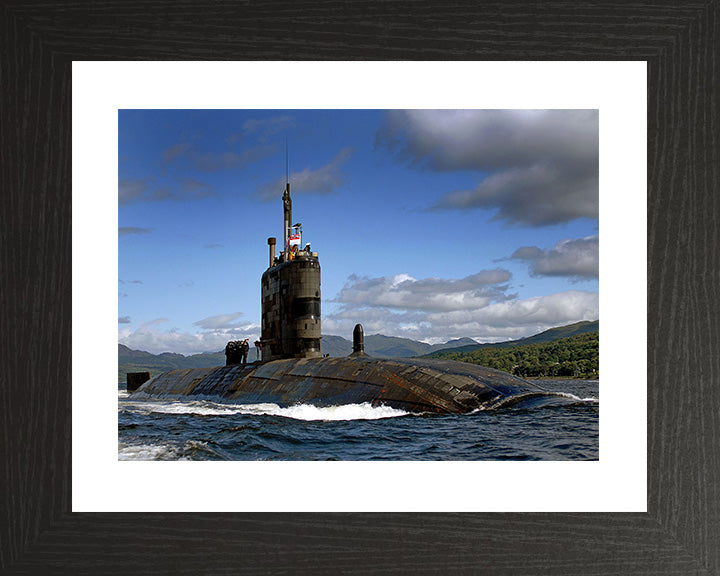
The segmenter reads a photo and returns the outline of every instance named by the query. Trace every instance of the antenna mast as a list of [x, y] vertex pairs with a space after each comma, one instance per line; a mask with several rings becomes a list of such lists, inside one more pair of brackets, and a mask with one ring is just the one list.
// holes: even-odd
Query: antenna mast
[[286, 187], [283, 195], [284, 221], [284, 250], [285, 258], [287, 258], [289, 253], [289, 234], [292, 221], [292, 204], [290, 196], [288, 161], [287, 136], [286, 138]]

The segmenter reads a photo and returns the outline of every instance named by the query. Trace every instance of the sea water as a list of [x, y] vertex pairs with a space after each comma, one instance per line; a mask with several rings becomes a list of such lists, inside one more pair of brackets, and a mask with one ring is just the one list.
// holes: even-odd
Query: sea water
[[122, 460], [527, 460], [598, 460], [599, 384], [597, 380], [543, 380], [536, 383], [547, 390], [568, 395], [569, 403], [534, 407], [509, 407], [460, 415], [414, 414], [388, 407], [359, 404], [320, 408], [304, 405], [282, 408], [273, 404], [237, 405], [205, 400], [131, 400], [124, 389], [118, 390], [118, 457]]

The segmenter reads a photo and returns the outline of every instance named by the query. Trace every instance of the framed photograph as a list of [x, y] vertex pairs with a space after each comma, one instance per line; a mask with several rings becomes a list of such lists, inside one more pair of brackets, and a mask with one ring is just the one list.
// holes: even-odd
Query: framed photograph
[[[613, 219], [645, 220], [646, 63], [582, 64], [587, 81], [566, 86], [571, 64], [508, 63], [501, 72], [482, 63], [267, 63], [259, 73], [253, 63], [226, 63], [199, 84], [202, 62], [167, 78], [162, 62], [153, 67], [159, 83], [140, 82], [156, 103], [161, 90], [167, 106], [181, 106], [198, 83], [204, 94], [231, 94], [235, 108], [124, 109], [122, 101], [136, 100], [137, 76], [117, 71], [113, 63], [77, 63], [72, 74], [79, 110], [74, 119], [77, 162], [93, 167], [74, 186], [74, 206], [91, 205], [104, 175], [103, 190], [113, 188], [112, 167], [86, 157], [118, 147], [118, 457], [125, 460], [436, 461], [499, 460], [594, 461], [599, 457], [599, 132], [604, 131], [604, 189], [624, 188], [635, 206], [602, 216], [605, 229], [624, 227]], [[536, 109], [537, 93], [511, 109], [484, 109], [483, 104], [525, 91], [512, 87], [506, 78], [542, 74], [567, 106], [572, 88], [582, 83], [584, 95], [572, 102], [601, 108]], [[467, 76], [477, 77], [462, 109], [359, 109], [370, 91], [399, 102], [425, 90], [423, 106], [453, 103], [448, 96], [468, 87]], [[645, 230], [639, 227], [631, 243], [603, 243], [607, 277], [635, 258], [634, 269], [645, 267]], [[645, 281], [637, 281], [633, 305], [625, 288], [621, 304], [607, 308], [625, 323], [645, 324]], [[337, 108], [274, 108], [277, 104], [301, 105], [295, 89], [272, 102], [278, 75], [290, 86], [302, 86], [303, 103]], [[621, 85], [627, 94], [618, 115], [599, 95]], [[110, 204], [107, 222], [88, 236], [111, 245], [115, 211]], [[106, 146], [84, 130], [108, 117]], [[331, 93], [332, 85], [353, 83], [367, 87], [350, 97]], [[644, 390], [645, 369], [635, 362], [633, 379], [633, 391]], [[624, 347], [618, 331], [610, 337], [609, 358]], [[442, 92], [430, 90], [426, 78], [447, 76]], [[241, 83], [220, 86], [216, 79], [243, 78]], [[158, 428], [181, 430], [185, 433], [161, 437]], [[139, 373], [152, 382], [125, 383]], [[91, 317], [79, 333], [93, 334]], [[260, 99], [269, 109], [245, 108]], [[643, 451], [646, 428], [637, 421]], [[191, 415], [199, 427], [180, 425]], [[113, 87], [99, 95], [94, 86]]]
[[[258, 280], [267, 265], [267, 223], [280, 222], [282, 181], [266, 187], [264, 178], [283, 169], [282, 145], [273, 160], [270, 134], [254, 147], [253, 131], [298, 125], [295, 158], [304, 158], [298, 177], [288, 168], [295, 211], [323, 260], [324, 326], [339, 327], [351, 339], [353, 323], [382, 314], [382, 331], [411, 328], [406, 319], [412, 313], [425, 335], [461, 336], [443, 332], [447, 317], [474, 315], [465, 325], [454, 319], [454, 330], [468, 330], [484, 316], [524, 331], [523, 323], [557, 314], [588, 314], [565, 322], [598, 319], [598, 215], [603, 230], [629, 230], [602, 241], [601, 298], [609, 304], [603, 312], [603, 377], [630, 381], [621, 394], [604, 394], [598, 432], [597, 387], [579, 392], [573, 405], [521, 415], [486, 409], [462, 419], [458, 430], [446, 431], [450, 419], [403, 418], [397, 431], [387, 418], [360, 426], [317, 423], [285, 429], [287, 409], [308, 411], [315, 399], [304, 396], [300, 407], [276, 407], [272, 391], [246, 405], [212, 403], [209, 389], [200, 404], [163, 399], [177, 387], [171, 374], [150, 383], [131, 399], [119, 399], [119, 458], [183, 460], [155, 464], [152, 474], [128, 462], [98, 460], [96, 455], [113, 453], [116, 394], [91, 379], [74, 379], [73, 504], [74, 511], [415, 511], [637, 511], [646, 509], [645, 421], [628, 407], [645, 404], [644, 360], [627, 363], [624, 351], [645, 340], [623, 326], [645, 324], [645, 241], [646, 63], [469, 62], [121, 63], [74, 62], [74, 162], [89, 168], [74, 178], [76, 262], [92, 262], [94, 283], [73, 279], [81, 302], [103, 293], [106, 315], [119, 307], [121, 343], [145, 350], [183, 352], [182, 344], [214, 338], [215, 351], [237, 337], [256, 340]], [[492, 154], [501, 166], [512, 166], [482, 181], [515, 180], [504, 189], [499, 222], [480, 210], [432, 209], [422, 206], [457, 196], [458, 182], [470, 182], [468, 165], [461, 171], [404, 168], [387, 143], [412, 129], [414, 146], [430, 143], [439, 163], [476, 162]], [[551, 248], [570, 234], [595, 278], [541, 281], [528, 277], [509, 288], [510, 266], [522, 275], [527, 264], [509, 257], [525, 244]], [[74, 346], [85, 353], [89, 372], [113, 379], [116, 334], [98, 335], [96, 307], [74, 309]], [[429, 485], [447, 485], [457, 477], [490, 479], [515, 494], [511, 501], [456, 491], [431, 501], [424, 497]], [[173, 300], [183, 315], [213, 306], [248, 307], [250, 326], [237, 322], [236, 308], [200, 313], [190, 326], [161, 330], [159, 316], [175, 317]], [[231, 495], [208, 491], [184, 499], [184, 486], [170, 481], [179, 471], [195, 485], [243, 478], [243, 490]], [[363, 492], [378, 466], [406, 487], [401, 494], [381, 495]], [[317, 175], [336, 182], [351, 173], [351, 189], [314, 195], [302, 187]], [[148, 498], [121, 489], [139, 482], [167, 487]], [[433, 244], [418, 250], [411, 238], [420, 228], [434, 231]], [[295, 491], [278, 491], [278, 467], [297, 479]], [[295, 457], [283, 454], [284, 435], [304, 437]], [[97, 260], [95, 249], [118, 246], [119, 262]], [[213, 451], [231, 461], [212, 468], [188, 460], [212, 459]], [[342, 382], [335, 407], [366, 403], [344, 400], [352, 383]], [[273, 80], [280, 77], [303, 90], [275, 93]], [[424, 456], [422, 447], [428, 434], [445, 449]], [[178, 172], [195, 183], [189, 198], [175, 182]], [[533, 386], [498, 374], [510, 395], [514, 386]], [[398, 360], [370, 360], [384, 371], [393, 370]], [[623, 190], [625, 210], [613, 210], [616, 191]], [[311, 447], [320, 438], [328, 457], [318, 458]], [[228, 245], [228, 250], [199, 248], [197, 237], [210, 234], [200, 245]], [[331, 427], [345, 440], [335, 444], [323, 436]], [[403, 442], [369, 441], [368, 436], [399, 436]], [[120, 202], [96, 189], [113, 190], [118, 179]], [[337, 151], [325, 153], [323, 126]], [[535, 490], [526, 490], [521, 478], [533, 474]], [[423, 364], [423, 377], [429, 376], [433, 360], [414, 360]], [[630, 270], [636, 280], [629, 289], [621, 270]], [[307, 360], [318, 370], [336, 360]], [[249, 125], [241, 146], [234, 131]], [[245, 457], [248, 436], [256, 457]], [[263, 452], [263, 439], [271, 435], [271, 450]], [[584, 457], [572, 457], [581, 445], [587, 450]], [[314, 167], [328, 153], [330, 165]], [[296, 386], [307, 395], [308, 378]], [[414, 308], [397, 311], [400, 299]], [[572, 394], [567, 380], [557, 390]], [[243, 169], [221, 170], [229, 162]], [[496, 430], [483, 441], [481, 430]], [[386, 173], [376, 181], [368, 172]], [[195, 375], [181, 371], [182, 381]]]
[[[2, 128], [3, 245], [2, 280], [5, 403], [0, 404], [3, 456], [1, 470], [3, 522], [0, 526], [0, 569], [4, 573], [366, 573], [615, 574], [619, 573], [712, 574], [720, 572], [719, 532], [717, 392], [715, 260], [718, 108], [714, 52], [719, 18], [717, 2], [662, 6], [655, 4], [566, 6], [505, 4], [466, 7], [417, 4], [284, 7], [219, 5], [177, 5], [171, 14], [155, 5], [83, 7], [62, 3], [42, 7], [11, 2], [0, 13], [3, 89], [0, 93]], [[632, 63], [646, 71], [647, 216], [638, 221], [631, 193], [618, 181], [608, 211], [619, 219], [612, 232], [619, 251], [639, 229], [646, 238], [646, 261], [622, 270], [617, 299], [606, 304], [626, 316], [614, 320], [628, 374], [640, 372], [647, 380], [647, 395], [634, 396], [627, 380], [606, 383], [627, 400], [613, 416], [641, 431], [640, 445], [618, 436], [605, 446], [601, 429], [600, 461], [573, 465], [616, 463], [597, 484], [569, 469], [549, 481], [541, 468], [506, 467], [500, 476], [480, 475], [463, 464], [441, 473], [422, 467], [404, 470], [379, 465], [368, 474], [356, 467], [293, 468], [280, 464], [252, 479], [253, 469], [213, 462], [191, 463], [204, 467], [171, 468], [185, 463], [131, 462], [132, 474], [109, 479], [106, 465], [117, 465], [117, 421], [108, 423], [106, 397], [90, 387], [114, 357], [77, 355], [78, 312], [92, 310], [97, 327], [93, 341], [117, 340], [114, 305], [107, 307], [103, 294], [117, 294], [117, 273], [110, 280], [101, 271], [116, 268], [117, 241], [107, 245], [106, 176], [98, 177], [98, 198], [77, 205], [72, 190], [98, 168], [81, 159], [73, 131], [86, 106], [73, 72], [93, 61], [105, 61], [115, 80], [96, 72], [98, 85], [134, 76], [126, 108], [164, 107], [162, 99], [148, 106], [147, 95], [158, 78], [158, 61], [173, 58], [165, 66], [181, 75], [194, 66], [223, 75], [225, 62], [188, 63], [192, 60], [245, 61], [277, 71], [279, 90], [292, 88], [282, 82], [296, 71], [308, 71], [300, 60], [418, 61], [428, 72], [427, 85], [439, 82], [443, 69], [485, 62], [507, 70], [525, 70], [517, 85], [527, 87], [532, 61], [545, 73], [531, 76], [540, 94], [563, 68], [581, 85], [601, 66], [630, 75], [625, 84], [613, 85], [615, 103], [634, 102]], [[603, 506], [586, 504], [603, 491], [633, 501]], [[640, 306], [628, 295], [646, 287]], [[427, 108], [420, 96], [402, 107]], [[275, 68], [278, 62], [298, 59], [297, 67]], [[106, 146], [107, 133], [96, 142], [102, 158]], [[362, 108], [379, 108], [371, 94]], [[346, 81], [333, 88], [341, 92], [353, 87]], [[242, 88], [242, 77], [225, 85]], [[269, 108], [257, 101], [246, 108]]]

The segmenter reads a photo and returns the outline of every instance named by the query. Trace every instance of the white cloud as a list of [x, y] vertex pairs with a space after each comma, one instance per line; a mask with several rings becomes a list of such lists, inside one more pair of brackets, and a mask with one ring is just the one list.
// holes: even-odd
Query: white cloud
[[438, 331], [459, 336], [470, 333], [478, 340], [494, 338], [498, 335], [527, 335], [539, 332], [548, 328], [584, 320], [594, 320], [599, 318], [599, 298], [597, 293], [582, 291], [566, 291], [550, 295], [495, 303], [486, 307], [474, 310], [459, 310], [444, 314], [431, 313], [427, 318]]
[[362, 323], [367, 334], [378, 333], [393, 336], [400, 336], [435, 343], [465, 336], [481, 341], [494, 341], [525, 337], [550, 328], [583, 320], [596, 320], [599, 316], [598, 293], [582, 291], [567, 291], [545, 296], [523, 299], [508, 293], [509, 272], [498, 269], [486, 271], [457, 280], [435, 278], [415, 279], [405, 274], [378, 278], [351, 277], [333, 302], [340, 305], [339, 310], [323, 317], [323, 333], [348, 336], [356, 323]]
[[578, 279], [587, 279], [598, 278], [599, 272], [599, 239], [597, 235], [585, 238], [560, 240], [552, 249], [543, 250], [535, 246], [521, 247], [512, 254], [510, 258], [524, 261], [529, 265], [532, 276], [544, 276], [567, 277]]
[[580, 218], [598, 218], [598, 186], [597, 175], [580, 173], [574, 174], [551, 165], [535, 164], [529, 167], [513, 168], [489, 175], [473, 189], [446, 193], [434, 206], [433, 210], [457, 209], [461, 210], [477, 208], [496, 209], [495, 220], [503, 220], [525, 226], [539, 226], [556, 224]]
[[260, 326], [254, 323], [240, 324], [226, 323], [226, 327], [222, 327], [219, 316], [198, 321], [209, 326], [213, 324], [212, 319], [216, 319], [217, 327], [193, 333], [174, 329], [163, 330], [160, 326], [170, 321], [165, 318], [156, 319], [143, 325], [134, 331], [128, 328], [120, 329], [119, 334], [119, 343], [136, 350], [142, 350], [155, 354], [170, 352], [187, 355], [205, 352], [216, 352], [224, 349], [228, 341], [247, 338], [252, 342], [260, 338]]
[[449, 191], [434, 204], [433, 210], [467, 210], [479, 208], [496, 210], [494, 218], [525, 226], [541, 226], [565, 222], [578, 218], [598, 218], [598, 112], [593, 110], [395, 110], [387, 112], [384, 124], [377, 136], [376, 143], [398, 152], [398, 158], [421, 168], [439, 171], [476, 171], [479, 175], [479, 185], [469, 190]]
[[441, 311], [474, 308], [485, 306], [494, 300], [506, 298], [505, 291], [508, 287], [500, 284], [508, 281], [512, 275], [507, 271], [500, 269], [484, 270], [478, 273], [458, 280], [452, 279], [429, 278], [418, 280], [406, 274], [399, 274], [391, 277], [369, 278], [352, 275], [334, 301], [347, 305], [351, 304], [367, 307], [382, 307], [408, 310]]
[[234, 313], [224, 314], [213, 316], [194, 322], [193, 325], [209, 330], [222, 329], [237, 328], [240, 324], [235, 321], [243, 315], [240, 311]]
[[[343, 148], [330, 163], [320, 168], [314, 169], [306, 167], [303, 171], [289, 174], [289, 178], [292, 193], [323, 194], [330, 194], [343, 185], [345, 181], [342, 166], [351, 154], [350, 148]], [[270, 201], [280, 197], [285, 189], [285, 178], [283, 177], [274, 181], [258, 187], [256, 192], [261, 201]]]
[[346, 306], [340, 312], [324, 316], [322, 320], [322, 333], [329, 335], [339, 335], [351, 340], [354, 327], [358, 323], [362, 324], [364, 333], [368, 335], [379, 333], [389, 336], [395, 336], [409, 338], [420, 341], [428, 341], [433, 340], [432, 326], [426, 321], [426, 314], [422, 312], [397, 312], [382, 308], [369, 308]]
[[[438, 343], [465, 336], [470, 337], [480, 342], [491, 342], [526, 337], [550, 328], [583, 320], [595, 320], [599, 318], [599, 299], [597, 293], [576, 290], [525, 299], [516, 299], [499, 289], [494, 298], [478, 301], [476, 306], [467, 306], [467, 300], [456, 296], [465, 293], [457, 288], [468, 278], [457, 280], [430, 279], [415, 280], [405, 274], [388, 278], [372, 279], [354, 278], [359, 288], [354, 293], [355, 299], [340, 302], [340, 310], [323, 316], [323, 335], [337, 334], [350, 339], [354, 325], [361, 322], [366, 334], [381, 333], [385, 335], [404, 337], [431, 343]], [[215, 352], [223, 349], [228, 341], [247, 338], [252, 342], [260, 338], [260, 325], [253, 323], [239, 323], [240, 313], [229, 313], [206, 318], [193, 323], [203, 330], [192, 332], [161, 328], [170, 321], [166, 318], [159, 318], [143, 325], [134, 331], [129, 326], [119, 330], [119, 342], [132, 349], [143, 350], [156, 354], [169, 351], [186, 355], [204, 352]], [[444, 282], [451, 287], [446, 300], [438, 307], [439, 300], [428, 298], [429, 307], [424, 309], [411, 302], [411, 306], [403, 306], [401, 299], [386, 298], [377, 290], [365, 291], [368, 285], [382, 286], [388, 291], [403, 290], [410, 297], [424, 298], [424, 289], [428, 281], [438, 284]], [[353, 289], [352, 280], [345, 289]], [[362, 293], [368, 297], [363, 301]]]

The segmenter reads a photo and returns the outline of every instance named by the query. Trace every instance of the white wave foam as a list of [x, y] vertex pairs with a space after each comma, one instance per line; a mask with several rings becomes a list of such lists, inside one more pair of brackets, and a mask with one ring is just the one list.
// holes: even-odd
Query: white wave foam
[[241, 413], [235, 406], [201, 401], [177, 402], [161, 402], [125, 402], [121, 404], [122, 408], [129, 409], [137, 412], [152, 413], [179, 414], [206, 415], [229, 415]]
[[170, 445], [133, 445], [131, 446], [119, 444], [118, 453], [118, 460], [185, 460], [188, 458], [181, 458], [174, 447]]
[[598, 398], [591, 397], [585, 398], [581, 398], [573, 394], [569, 393], [564, 393], [555, 393], [559, 396], [567, 398], [574, 400], [578, 402], [599, 402]]
[[248, 413], [258, 413], [281, 416], [306, 421], [315, 421], [370, 420], [403, 416], [408, 414], [408, 412], [386, 406], [373, 407], [370, 403], [363, 403], [326, 407], [319, 407], [306, 404], [283, 408], [273, 404], [247, 406], [243, 407], [253, 411]]
[[207, 416], [222, 416], [239, 414], [256, 415], [270, 415], [310, 421], [370, 420], [408, 415], [406, 411], [385, 406], [374, 407], [369, 403], [353, 404], [325, 407], [321, 407], [305, 404], [285, 408], [273, 403], [268, 403], [241, 405], [216, 403], [204, 400], [195, 400], [184, 402], [175, 401], [135, 402], [124, 402], [120, 403], [121, 408], [144, 413], [185, 414]]

